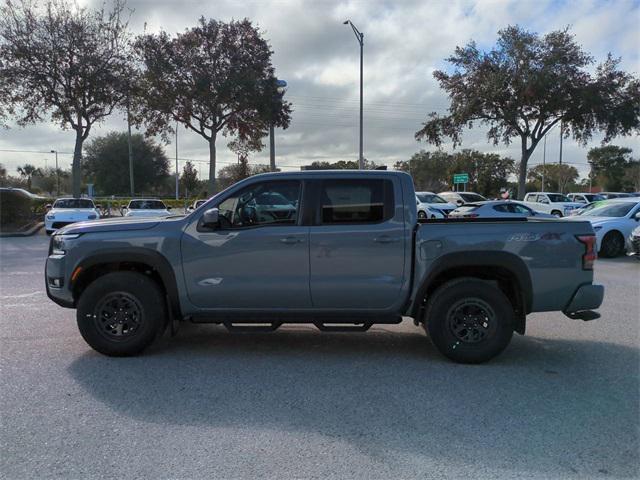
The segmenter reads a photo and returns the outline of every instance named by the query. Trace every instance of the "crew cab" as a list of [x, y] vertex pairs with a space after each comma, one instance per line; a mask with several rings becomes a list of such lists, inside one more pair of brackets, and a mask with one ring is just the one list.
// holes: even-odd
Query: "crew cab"
[[522, 203], [539, 212], [546, 213], [559, 217], [571, 215], [572, 211], [585, 205], [576, 201], [572, 201], [564, 195], [559, 193], [537, 192], [531, 192], [526, 194]]
[[593, 284], [595, 235], [589, 222], [519, 219], [447, 219], [419, 222], [411, 176], [393, 171], [307, 171], [253, 175], [213, 197], [189, 215], [82, 223], [64, 228], [52, 236], [45, 274], [48, 296], [60, 306], [75, 308], [80, 333], [90, 346], [108, 356], [138, 355], [168, 326], [174, 331], [181, 321], [224, 324], [230, 331], [274, 330], [284, 323], [312, 323], [322, 331], [363, 331], [375, 324], [399, 324], [406, 316], [425, 329], [438, 350], [456, 362], [477, 363], [489, 360], [506, 348], [514, 331], [524, 334], [529, 312], [561, 311], [571, 319], [598, 319], [597, 309], [603, 300], [604, 288]]

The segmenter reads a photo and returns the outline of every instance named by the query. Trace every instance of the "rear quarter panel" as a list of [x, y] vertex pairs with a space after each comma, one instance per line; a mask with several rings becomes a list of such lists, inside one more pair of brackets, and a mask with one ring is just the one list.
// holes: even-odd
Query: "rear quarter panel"
[[[514, 262], [521, 261], [527, 268], [532, 290], [531, 311], [553, 311], [562, 310], [569, 302], [576, 289], [579, 285], [592, 282], [594, 272], [582, 269], [582, 256], [584, 252], [584, 245], [577, 240], [576, 235], [593, 234], [592, 226], [587, 222], [564, 222], [553, 220], [526, 220], [515, 222], [497, 222], [475, 223], [471, 222], [431, 223], [419, 225], [416, 235], [415, 278], [414, 291], [422, 285], [434, 268], [441, 269], [447, 258], [454, 258], [456, 254], [473, 254], [474, 261], [482, 262], [482, 258], [492, 252], [502, 252], [515, 257]], [[489, 259], [486, 266], [491, 266]]]

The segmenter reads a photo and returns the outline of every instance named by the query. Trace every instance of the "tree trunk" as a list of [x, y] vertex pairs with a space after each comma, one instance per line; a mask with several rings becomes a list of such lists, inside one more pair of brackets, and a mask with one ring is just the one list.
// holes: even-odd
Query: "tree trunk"
[[215, 144], [216, 140], [216, 132], [214, 131], [209, 141], [209, 146], [210, 162], [209, 169], [208, 196], [211, 196], [217, 193], [216, 184], [216, 148]]
[[531, 154], [531, 150], [527, 150], [527, 137], [523, 136], [521, 139], [521, 158], [519, 167], [518, 190], [517, 196], [518, 200], [523, 200], [526, 192], [526, 186], [527, 168], [528, 160]]
[[82, 134], [80, 130], [76, 130], [76, 138], [75, 143], [73, 160], [72, 167], [72, 190], [74, 198], [79, 198], [81, 193], [81, 168], [82, 150], [84, 139]]

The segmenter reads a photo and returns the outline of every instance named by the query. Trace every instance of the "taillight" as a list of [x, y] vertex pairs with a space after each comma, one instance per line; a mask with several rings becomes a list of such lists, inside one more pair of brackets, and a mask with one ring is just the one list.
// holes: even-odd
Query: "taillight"
[[582, 235], [576, 237], [580, 242], [584, 244], [585, 248], [585, 252], [582, 257], [582, 266], [583, 270], [593, 270], [595, 260], [597, 259], [596, 247], [596, 239], [595, 235]]

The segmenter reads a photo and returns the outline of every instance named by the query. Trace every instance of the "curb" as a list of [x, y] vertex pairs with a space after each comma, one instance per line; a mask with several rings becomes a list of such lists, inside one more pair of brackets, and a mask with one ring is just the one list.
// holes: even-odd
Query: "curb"
[[24, 237], [31, 236], [38, 232], [44, 225], [44, 222], [39, 222], [34, 226], [27, 230], [22, 232], [0, 232], [0, 238], [11, 237]]

